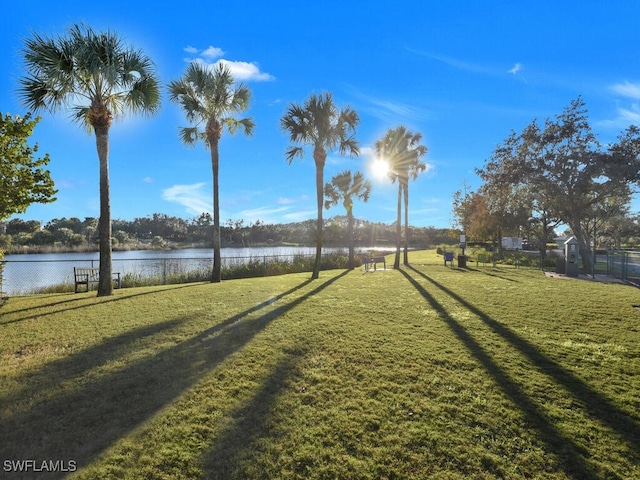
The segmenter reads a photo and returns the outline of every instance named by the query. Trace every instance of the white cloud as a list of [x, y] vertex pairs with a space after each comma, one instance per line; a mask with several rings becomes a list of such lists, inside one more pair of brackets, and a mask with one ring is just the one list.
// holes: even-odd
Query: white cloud
[[151, 177], [147, 176], [148, 177], [144, 177], [142, 180], [143, 183], [153, 183], [154, 181], [155, 180]]
[[261, 72], [257, 64], [239, 61], [229, 61], [224, 59], [220, 59], [219, 62], [227, 66], [236, 80], [245, 80], [247, 81], [251, 80], [258, 81], [270, 81], [276, 79], [271, 74]]
[[375, 156], [376, 154], [374, 148], [370, 147], [361, 147], [360, 152], [360, 156], [362, 157]]
[[299, 211], [283, 215], [283, 218], [289, 221], [293, 222], [307, 220], [313, 218], [317, 215], [317, 210], [308, 210], [304, 211]]
[[220, 48], [212, 46], [209, 46], [208, 48], [203, 51], [202, 51], [200, 55], [207, 58], [216, 58], [224, 56], [225, 52]]
[[632, 83], [634, 82], [625, 81], [620, 83], [614, 84], [608, 87], [608, 90], [619, 96], [632, 100], [616, 99], [616, 109], [617, 117], [610, 119], [605, 119], [597, 122], [598, 125], [610, 128], [624, 129], [632, 125], [640, 125], [640, 105], [634, 100], [640, 100], [640, 82]]
[[621, 120], [627, 124], [631, 124], [640, 125], [640, 106], [637, 104], [632, 104], [631, 109], [619, 108], [618, 110]]
[[189, 214], [195, 215], [199, 215], [204, 212], [212, 213], [212, 202], [210, 194], [203, 192], [203, 188], [206, 184], [202, 182], [190, 185], [175, 185], [162, 191], [162, 198], [167, 201], [175, 203], [184, 206]]
[[614, 85], [610, 87], [611, 90], [620, 95], [631, 98], [640, 100], [640, 83], [632, 83], [628, 81], [623, 82], [625, 83], [619, 83]]
[[287, 205], [291, 204], [296, 203], [296, 200], [291, 198], [280, 197], [277, 202], [278, 204], [283, 205]]
[[[233, 61], [222, 58], [226, 53], [219, 47], [210, 46], [206, 49], [202, 50], [189, 46], [183, 49], [191, 56], [185, 59], [186, 62], [198, 62], [210, 68], [214, 68], [219, 64], [223, 64], [229, 68], [235, 80], [242, 81], [270, 81], [275, 80], [275, 77], [265, 72], [260, 71], [258, 64], [254, 62], [237, 61]], [[215, 58], [219, 60], [214, 62]]]
[[366, 103], [363, 107], [359, 107], [359, 110], [365, 111], [377, 118], [390, 122], [401, 122], [409, 120], [431, 120], [433, 116], [427, 111], [408, 104], [390, 99], [377, 97], [363, 93], [355, 88], [351, 88], [351, 94]]
[[282, 213], [288, 210], [290, 208], [285, 206], [281, 207], [271, 207], [265, 206], [252, 209], [246, 209], [239, 212], [234, 216], [238, 218], [242, 218], [245, 222], [250, 223], [254, 222], [258, 220], [265, 223], [280, 223], [281, 219], [277, 216], [273, 218], [273, 215]]
[[520, 63], [515, 63], [514, 66], [507, 72], [514, 75], [518, 73], [522, 68], [522, 64]]
[[445, 64], [457, 69], [474, 73], [479, 73], [490, 74], [495, 73], [493, 69], [480, 64], [469, 62], [446, 56], [417, 50], [408, 47], [407, 50], [413, 53], [430, 58], [437, 61]]

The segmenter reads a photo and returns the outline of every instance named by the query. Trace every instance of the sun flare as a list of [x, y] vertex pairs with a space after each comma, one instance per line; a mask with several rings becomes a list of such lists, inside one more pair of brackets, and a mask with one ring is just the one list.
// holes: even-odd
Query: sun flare
[[384, 179], [387, 175], [389, 171], [389, 165], [387, 161], [382, 159], [377, 159], [373, 161], [371, 168], [373, 176], [377, 179], [380, 180]]

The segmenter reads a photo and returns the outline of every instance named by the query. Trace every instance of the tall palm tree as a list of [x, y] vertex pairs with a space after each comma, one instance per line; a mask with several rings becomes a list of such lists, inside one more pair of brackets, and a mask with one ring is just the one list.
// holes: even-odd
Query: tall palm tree
[[331, 183], [325, 184], [325, 208], [329, 209], [332, 206], [337, 204], [341, 199], [347, 213], [348, 224], [347, 239], [349, 252], [348, 269], [351, 270], [354, 268], [354, 240], [353, 235], [354, 225], [353, 208], [354, 198], [367, 202], [369, 198], [371, 189], [371, 183], [365, 180], [361, 172], [357, 172], [352, 176], [350, 169], [332, 177]]
[[389, 165], [389, 175], [392, 181], [398, 183], [396, 234], [396, 254], [393, 268], [398, 269], [400, 265], [400, 251], [402, 240], [401, 228], [402, 222], [402, 198], [404, 197], [405, 214], [404, 219], [404, 264], [408, 266], [408, 186], [410, 178], [415, 179], [420, 173], [426, 169], [426, 165], [419, 159], [427, 153], [427, 147], [421, 144], [422, 137], [421, 133], [412, 133], [401, 125], [393, 129], [389, 129], [381, 139], [376, 142], [375, 147], [377, 155], [387, 161]]
[[160, 88], [153, 62], [140, 51], [126, 46], [118, 35], [112, 32], [97, 32], [85, 25], [73, 25], [64, 37], [50, 38], [36, 34], [25, 42], [23, 53], [28, 75], [20, 79], [20, 94], [25, 105], [32, 111], [48, 110], [53, 113], [62, 108], [70, 107], [73, 119], [95, 133], [100, 175], [100, 214], [99, 223], [100, 265], [98, 296], [112, 295], [111, 223], [109, 180], [109, 131], [113, 121], [122, 117], [127, 113], [153, 114], [160, 107]]
[[189, 65], [181, 80], [169, 82], [170, 99], [182, 107], [188, 121], [195, 125], [180, 129], [180, 138], [187, 145], [194, 145], [201, 140], [210, 151], [213, 179], [213, 200], [214, 232], [213, 239], [214, 259], [211, 282], [221, 282], [221, 254], [219, 196], [219, 141], [225, 128], [232, 135], [242, 129], [246, 135], [252, 135], [254, 126], [252, 118], [237, 119], [234, 115], [248, 109], [252, 92], [242, 83], [236, 85], [230, 70], [226, 65], [219, 63], [212, 69], [198, 62], [194, 62]]
[[281, 129], [289, 134], [290, 141], [304, 146], [289, 146], [286, 151], [286, 159], [290, 165], [296, 157], [303, 157], [305, 145], [311, 147], [316, 168], [317, 216], [316, 234], [316, 253], [313, 271], [311, 279], [318, 279], [322, 252], [324, 182], [323, 177], [327, 151], [338, 149], [340, 154], [359, 155], [359, 146], [355, 136], [355, 129], [359, 122], [359, 118], [356, 112], [349, 107], [339, 110], [333, 101], [331, 92], [317, 95], [313, 94], [301, 105], [291, 103], [281, 121]]

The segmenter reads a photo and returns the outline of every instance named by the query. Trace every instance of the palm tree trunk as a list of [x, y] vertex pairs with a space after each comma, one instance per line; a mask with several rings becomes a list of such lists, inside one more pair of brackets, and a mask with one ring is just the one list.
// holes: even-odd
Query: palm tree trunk
[[393, 269], [400, 269], [400, 259], [401, 237], [401, 227], [402, 223], [401, 219], [402, 199], [402, 182], [399, 181], [398, 186], [397, 210], [396, 229], [396, 251]]
[[348, 222], [348, 230], [347, 234], [348, 248], [348, 270], [354, 270], [354, 237], [353, 233], [354, 227], [354, 221], [353, 214], [351, 209], [347, 210]]
[[99, 184], [100, 198], [99, 237], [99, 269], [98, 296], [108, 296], [113, 294], [112, 273], [112, 260], [111, 237], [112, 231], [110, 209], [110, 193], [109, 170], [108, 160], [109, 156], [109, 129], [108, 125], [94, 125], [97, 151], [99, 159]]
[[317, 201], [317, 208], [318, 212], [316, 230], [316, 252], [314, 265], [311, 279], [318, 279], [319, 277], [320, 264], [322, 255], [323, 231], [323, 211], [324, 189], [323, 170], [324, 166], [324, 162], [316, 158], [316, 179]]
[[404, 215], [404, 255], [403, 262], [405, 266], [409, 266], [408, 255], [409, 237], [408, 214], [408, 201], [409, 203], [408, 194], [408, 180], [403, 189], [404, 191], [404, 204], [405, 208]]
[[216, 283], [221, 282], [221, 249], [219, 199], [219, 159], [218, 142], [214, 140], [210, 143], [213, 181], [213, 231], [213, 266], [211, 282]]

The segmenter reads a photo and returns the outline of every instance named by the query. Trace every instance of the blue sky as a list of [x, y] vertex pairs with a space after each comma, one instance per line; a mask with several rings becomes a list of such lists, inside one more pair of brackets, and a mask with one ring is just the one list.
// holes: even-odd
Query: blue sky
[[[237, 77], [252, 89], [252, 104], [246, 115], [253, 117], [256, 127], [253, 137], [223, 135], [220, 145], [221, 219], [283, 223], [316, 218], [314, 165], [310, 152], [289, 166], [283, 156], [289, 141], [278, 125], [290, 102], [301, 103], [312, 93], [331, 91], [338, 106], [351, 106], [361, 116], [357, 134], [362, 155], [356, 159], [330, 154], [325, 170], [325, 181], [345, 169], [360, 170], [370, 177], [374, 187], [369, 204], [357, 203], [353, 209], [358, 218], [388, 223], [395, 221], [396, 186], [372, 176], [373, 145], [389, 129], [401, 124], [423, 135], [428, 171], [410, 185], [410, 222], [417, 226], [450, 227], [452, 194], [466, 186], [475, 190], [480, 184], [475, 172], [512, 130], [519, 131], [534, 119], [554, 116], [580, 94], [586, 102], [592, 127], [604, 145], [630, 124], [640, 124], [640, 60], [637, 37], [640, 2], [621, 1], [418, 1], [266, 1], [200, 2], [189, 6], [166, 2], [66, 2], [9, 2], [2, 7], [0, 46], [0, 113], [25, 114], [16, 92], [23, 71], [20, 50], [29, 34], [62, 35], [71, 24], [83, 22], [98, 30], [115, 30], [131, 45], [153, 58], [163, 85], [181, 76], [190, 61], [226, 62]], [[112, 217], [129, 220], [158, 212], [189, 219], [211, 208], [211, 171], [209, 153], [202, 146], [187, 148], [179, 141], [178, 128], [188, 124], [164, 89], [162, 110], [152, 118], [130, 117], [112, 126], [110, 160]], [[62, 113], [53, 116], [45, 111], [32, 138], [51, 158], [50, 169], [59, 192], [55, 203], [31, 206], [21, 218], [47, 221], [53, 218], [99, 216], [98, 163], [94, 139]], [[345, 213], [340, 205], [324, 213], [329, 216]]]

